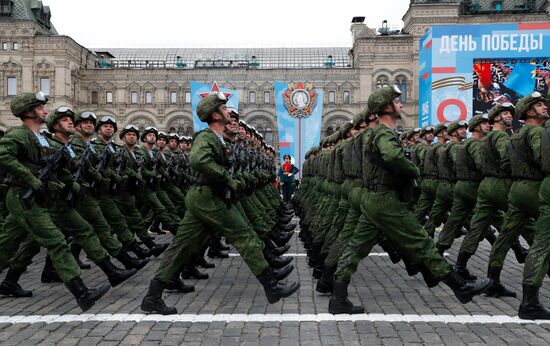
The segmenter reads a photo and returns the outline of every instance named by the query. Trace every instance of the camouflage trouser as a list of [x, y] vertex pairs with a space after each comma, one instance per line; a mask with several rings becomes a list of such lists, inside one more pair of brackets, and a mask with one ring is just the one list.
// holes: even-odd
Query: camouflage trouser
[[[156, 192], [147, 186], [143, 191], [138, 194], [139, 201], [143, 203], [145, 208], [142, 210], [151, 210], [154, 218], [158, 218], [161, 223], [163, 224], [163, 228], [175, 233], [178, 225], [178, 221], [170, 214], [168, 210], [159, 199]], [[147, 215], [147, 212], [141, 212], [144, 217]], [[150, 225], [149, 223], [146, 223], [146, 227]]]
[[[118, 203], [115, 203], [115, 199], [122, 197], [120, 196], [128, 193], [126, 192], [118, 192], [116, 197], [105, 195], [100, 195], [99, 198], [100, 208], [103, 215], [108, 222], [112, 229], [115, 233], [122, 244], [127, 245], [134, 241], [134, 234], [130, 231], [129, 226], [126, 221], [125, 214], [127, 216], [128, 210], [123, 208], [124, 215], [119, 208]], [[141, 221], [141, 216], [139, 218]]]
[[336, 267], [338, 263], [338, 260], [345, 245], [353, 234], [356, 227], [358, 227], [360, 218], [364, 219], [361, 213], [361, 197], [364, 189], [360, 186], [352, 188], [348, 196], [349, 209], [342, 229], [334, 243], [330, 245], [327, 257], [324, 263], [325, 267]]
[[206, 243], [212, 235], [224, 236], [235, 247], [251, 270], [256, 276], [265, 271], [269, 265], [263, 255], [263, 243], [250, 226], [243, 219], [234, 205], [227, 206], [223, 199], [208, 186], [192, 186], [186, 197], [187, 212], [181, 222], [176, 235], [163, 256], [155, 276], [155, 278], [167, 283], [183, 266], [189, 262], [203, 251]]
[[456, 184], [443, 180], [441, 180], [437, 187], [436, 198], [429, 216], [429, 225], [426, 229], [429, 233], [433, 235], [435, 231], [435, 228], [439, 227], [447, 218], [447, 212], [451, 210], [453, 204], [454, 186]]
[[77, 205], [76, 203], [76, 208], [79, 214], [90, 224], [97, 235], [102, 245], [112, 257], [116, 257], [120, 252], [122, 245], [113, 233], [109, 224], [102, 213], [99, 205], [99, 201], [88, 193], [79, 194]]
[[475, 206], [477, 198], [477, 191], [479, 184], [478, 182], [470, 181], [465, 181], [459, 180], [455, 185], [452, 206], [450, 215], [446, 221], [437, 241], [437, 248], [446, 250], [450, 248], [454, 242], [455, 236], [465, 224], [470, 225], [469, 219], [471, 218], [472, 211]]
[[414, 213], [417, 219], [420, 224], [425, 224], [425, 218], [430, 212], [434, 203], [436, 198], [437, 188], [439, 184], [440, 180], [426, 177], [422, 180], [421, 187], [421, 193], [416, 206]]
[[164, 189], [171, 201], [175, 207], [175, 211], [177, 215], [180, 219], [184, 217], [185, 211], [185, 195], [177, 186], [170, 182], [168, 182]]
[[65, 236], [53, 222], [47, 209], [35, 202], [29, 210], [23, 206], [19, 196], [25, 193], [26, 189], [17, 187], [13, 187], [8, 190], [6, 197], [6, 204], [9, 214], [6, 219], [4, 231], [0, 233], [0, 268], [4, 268], [9, 260], [14, 256], [22, 242], [31, 237], [41, 246], [46, 248], [54, 267], [60, 276], [64, 283], [80, 275], [80, 269], [65, 240]]
[[325, 212], [319, 215], [319, 223], [314, 237], [313, 244], [320, 250], [324, 243], [325, 237], [329, 230], [331, 226], [340, 201], [341, 189], [341, 185], [334, 182], [330, 182], [327, 187], [327, 195], [328, 205]]
[[502, 224], [502, 218], [499, 214], [499, 211], [506, 211], [508, 208], [507, 197], [512, 181], [509, 179], [503, 179], [495, 177], [487, 177], [479, 184], [477, 200], [470, 226], [469, 232], [465, 235], [460, 248], [460, 252], [471, 254], [475, 253], [479, 243], [486, 233], [488, 232], [491, 225]]
[[373, 246], [384, 238], [405, 257], [416, 263], [422, 263], [435, 279], [444, 279], [452, 270], [450, 266], [439, 254], [432, 239], [417, 221], [413, 213], [407, 209], [407, 205], [399, 200], [397, 195], [394, 191], [378, 192], [367, 191], [362, 195], [361, 204], [361, 210], [365, 218], [365, 225], [360, 229], [356, 228], [353, 235], [346, 244], [338, 263], [336, 274], [337, 280], [348, 281], [356, 270], [361, 259], [365, 257]]
[[504, 217], [503, 225], [501, 230], [492, 249], [489, 259], [489, 267], [502, 268], [507, 254], [511, 247], [516, 241], [520, 235], [531, 245], [534, 235], [533, 225], [529, 218], [537, 219], [539, 215], [539, 201], [538, 194], [541, 183], [540, 181], [517, 180], [512, 185], [508, 197], [508, 209]]
[[[330, 227], [324, 238], [323, 245], [321, 249], [321, 257], [327, 256], [331, 246], [336, 240], [343, 227], [346, 220], [347, 215], [350, 208], [349, 200], [349, 194], [353, 186], [353, 181], [350, 179], [346, 179], [340, 186], [339, 191], [340, 199], [336, 210], [335, 211]], [[338, 192], [334, 195], [337, 196]]]
[[528, 253], [524, 268], [523, 284], [540, 287], [546, 274], [548, 273], [550, 261], [550, 177], [546, 177], [541, 184], [539, 192], [539, 217], [534, 226], [534, 239]]

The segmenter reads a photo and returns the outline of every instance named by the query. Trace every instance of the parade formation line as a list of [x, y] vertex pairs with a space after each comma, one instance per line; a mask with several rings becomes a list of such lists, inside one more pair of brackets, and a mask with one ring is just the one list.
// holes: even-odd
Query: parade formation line
[[348, 321], [387, 322], [394, 323], [403, 322], [408, 323], [415, 322], [434, 323], [485, 324], [493, 323], [498, 324], [549, 324], [547, 320], [521, 320], [517, 316], [497, 315], [493, 316], [487, 315], [440, 315], [390, 314], [362, 314], [350, 315], [346, 314], [334, 315], [326, 313], [320, 314], [184, 314], [174, 315], [118, 314], [36, 315], [24, 316], [20, 315], [10, 316], [0, 316], [0, 323], [8, 323], [12, 324], [23, 323], [58, 323], [95, 321], [136, 322], [152, 321], [157, 322], [204, 322], [208, 323], [215, 322], [261, 322], [319, 322], [330, 321], [341, 322]]
[[[280, 256], [285, 257], [289, 257], [287, 256], [294, 257], [307, 257], [307, 253], [287, 253]], [[389, 257], [388, 253], [384, 252], [380, 252], [382, 253], [369, 253], [368, 257]], [[240, 253], [229, 253], [228, 255], [231, 257], [240, 257]], [[449, 256], [449, 253], [444, 253], [445, 257]]]

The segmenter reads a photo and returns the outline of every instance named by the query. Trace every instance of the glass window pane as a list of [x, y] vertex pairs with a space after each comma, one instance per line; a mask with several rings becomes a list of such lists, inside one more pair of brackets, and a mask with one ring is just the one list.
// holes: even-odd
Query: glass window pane
[[333, 91], [329, 91], [329, 103], [335, 103], [335, 92]]
[[44, 77], [45, 78], [40, 78], [40, 90], [45, 94], [49, 96], [50, 94], [50, 78]]
[[151, 104], [152, 102], [152, 92], [146, 92], [145, 95], [145, 103], [147, 104]]
[[109, 91], [107, 92], [106, 93], [106, 103], [110, 103], [109, 104], [113, 102], [113, 93]]
[[94, 104], [98, 103], [98, 92], [96, 91], [92, 91], [91, 94], [91, 103], [95, 103]]
[[7, 80], [7, 95], [10, 96], [15, 96], [17, 93], [17, 78], [15, 77], [8, 77]]
[[2, 42], [2, 50], [7, 50], [8, 48], [8, 42]]
[[176, 104], [177, 102], [177, 92], [173, 91], [171, 92], [170, 93], [170, 103], [172, 104]]
[[18, 43], [17, 42], [13, 42], [13, 50], [17, 50], [18, 48]]
[[189, 104], [190, 102], [191, 104], [191, 93], [189, 92], [185, 92], [185, 103]]
[[264, 94], [264, 103], [270, 103], [270, 93], [269, 91], [265, 91]]
[[138, 102], [138, 93], [136, 92], [131, 92], [131, 103], [133, 104], [137, 104]]
[[256, 93], [254, 91], [250, 91], [252, 92], [249, 92], [249, 103], [254, 104], [252, 103], [256, 103]]
[[350, 104], [350, 92], [348, 91], [344, 91], [343, 94], [343, 104]]

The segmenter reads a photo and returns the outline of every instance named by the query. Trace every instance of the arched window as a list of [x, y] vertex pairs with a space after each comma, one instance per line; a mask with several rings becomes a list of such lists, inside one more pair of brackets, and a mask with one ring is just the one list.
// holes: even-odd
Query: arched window
[[334, 132], [334, 131], [332, 127], [328, 127], [325, 132], [325, 136], [329, 136], [333, 134]]
[[351, 99], [350, 95], [350, 91], [346, 90], [347, 91], [343, 91], [343, 104], [348, 105], [350, 104], [350, 99]]
[[400, 97], [400, 101], [403, 103], [405, 103], [407, 99], [407, 79], [405, 76], [401, 75], [400, 75], [396, 78], [395, 83], [395, 85], [400, 89], [402, 93]]
[[181, 127], [178, 127], [177, 132], [178, 135], [181, 136], [185, 135], [185, 129], [182, 125]]
[[376, 83], [376, 88], [381, 88], [389, 85], [388, 81], [388, 77], [384, 75], [382, 75], [378, 77]]
[[250, 91], [249, 94], [249, 103], [251, 104], [255, 104], [256, 102], [256, 93], [254, 91]]
[[265, 137], [264, 135], [265, 142], [269, 145], [273, 145], [273, 129], [269, 127], [267, 127], [265, 131]]
[[176, 128], [172, 126], [172, 127], [169, 128], [169, 133], [173, 133], [176, 132]]
[[194, 131], [193, 127], [189, 126], [190, 127], [187, 127], [186, 135], [189, 136], [193, 136], [194, 132]]

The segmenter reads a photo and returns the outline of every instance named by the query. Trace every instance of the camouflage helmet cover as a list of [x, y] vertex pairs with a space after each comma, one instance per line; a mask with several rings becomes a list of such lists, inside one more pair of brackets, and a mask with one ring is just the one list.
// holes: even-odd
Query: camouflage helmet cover
[[219, 92], [210, 94], [201, 100], [197, 106], [197, 110], [196, 111], [198, 116], [201, 121], [206, 122], [208, 121], [212, 113], [216, 112], [220, 106], [227, 103], [227, 99], [223, 93]]
[[524, 97], [519, 100], [516, 105], [516, 112], [515, 114], [519, 116], [519, 120], [525, 120], [526, 118], [526, 113], [532, 106], [538, 102], [543, 101], [541, 102], [545, 102], [548, 100], [539, 92], [535, 91], [530, 95]]
[[515, 113], [515, 108], [513, 104], [508, 102], [504, 103], [499, 103], [494, 106], [489, 110], [488, 115], [489, 122], [492, 124], [494, 123], [494, 119], [501, 113], [504, 111], [509, 110], [512, 115], [512, 117]]
[[75, 116], [75, 112], [71, 110], [68, 106], [60, 106], [54, 110], [54, 112], [48, 115], [46, 122], [47, 127], [50, 132], [54, 133], [55, 131], [53, 126], [62, 118], [65, 117], [70, 117], [74, 122]]
[[23, 93], [18, 95], [14, 97], [10, 104], [10, 108], [14, 116], [18, 117], [22, 117], [26, 112], [39, 105], [45, 105], [48, 101], [48, 97], [42, 92], [40, 91], [36, 93]]
[[471, 118], [470, 122], [469, 120], [468, 130], [471, 132], [473, 132], [478, 125], [483, 123], [485, 122], [489, 122], [489, 118], [487, 114], [480, 114]]
[[395, 98], [400, 96], [401, 92], [398, 87], [394, 85], [393, 87], [387, 86], [378, 89], [373, 92], [368, 99], [368, 108], [372, 114], [382, 115], [387, 105], [391, 104]]

